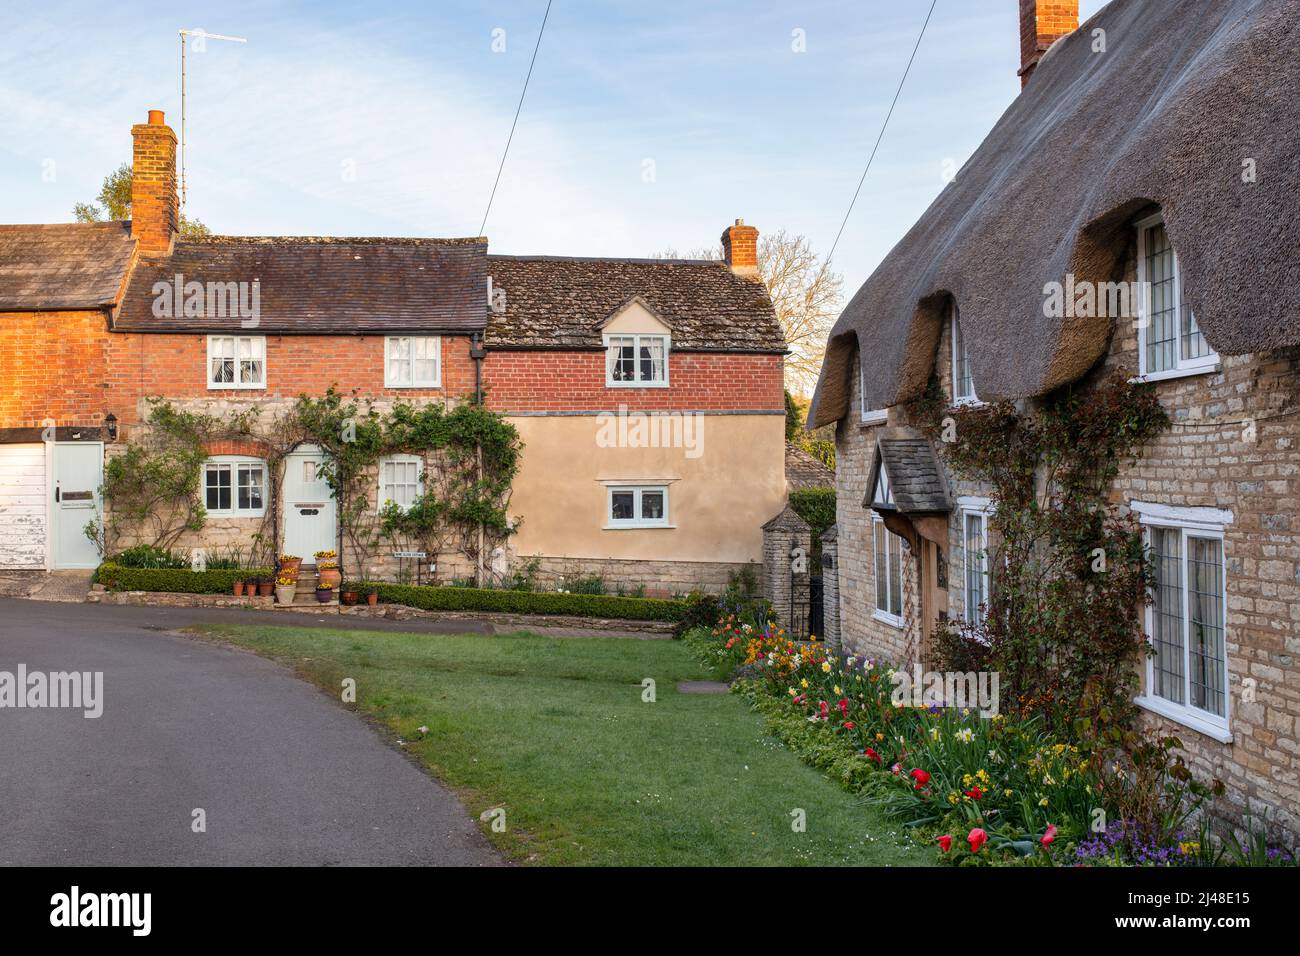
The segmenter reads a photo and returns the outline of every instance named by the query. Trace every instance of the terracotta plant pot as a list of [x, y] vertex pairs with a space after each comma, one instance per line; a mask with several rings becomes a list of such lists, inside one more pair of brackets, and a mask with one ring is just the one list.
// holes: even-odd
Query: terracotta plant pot
[[327, 604], [332, 600], [333, 592], [332, 588], [318, 588], [315, 592], [316, 598], [320, 604]]
[[237, 580], [233, 582], [233, 592], [234, 596], [241, 596], [244, 594], [245, 586], [245, 582], [241, 580]]
[[296, 591], [296, 587], [292, 586], [276, 586], [275, 593], [277, 602], [282, 605], [289, 605], [293, 603]]
[[376, 592], [371, 592], [367, 594], [367, 601], [368, 605], [373, 606], [377, 605], [378, 596]]
[[318, 571], [318, 581], [320, 585], [335, 588], [341, 583], [341, 571], [337, 568], [323, 568]]
[[259, 583], [258, 590], [258, 594], [261, 596], [271, 596], [274, 592], [275, 585], [273, 581], [264, 581]]
[[280, 561], [279, 569], [281, 574], [292, 575], [296, 577], [299, 573], [302, 562], [302, 558], [295, 558], [287, 560]]
[[340, 596], [342, 604], [349, 606], [355, 606], [358, 602], [360, 597], [359, 592], [352, 590], [346, 590], [341, 592]]

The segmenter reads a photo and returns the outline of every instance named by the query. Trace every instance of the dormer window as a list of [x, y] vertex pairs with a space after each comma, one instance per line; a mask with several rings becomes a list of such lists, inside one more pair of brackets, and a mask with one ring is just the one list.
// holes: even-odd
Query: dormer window
[[951, 315], [952, 366], [952, 388], [953, 404], [971, 404], [979, 402], [975, 392], [968, 348], [962, 335], [956, 307], [952, 306]]
[[643, 387], [666, 386], [668, 382], [668, 363], [669, 339], [668, 335], [632, 334], [628, 335], [613, 334], [605, 336], [607, 377], [607, 387]]
[[1211, 371], [1218, 365], [1219, 357], [1209, 346], [1191, 309], [1185, 301], [1178, 258], [1172, 247], [1160, 213], [1138, 221], [1137, 276], [1140, 290], [1138, 332], [1139, 372], [1143, 378], [1163, 378]]

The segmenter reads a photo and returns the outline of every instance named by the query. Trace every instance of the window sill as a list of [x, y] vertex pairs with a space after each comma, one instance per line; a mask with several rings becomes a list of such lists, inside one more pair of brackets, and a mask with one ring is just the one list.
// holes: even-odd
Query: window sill
[[1140, 707], [1211, 738], [1221, 743], [1232, 744], [1234, 739], [1225, 722], [1220, 722], [1210, 717], [1203, 717], [1197, 712], [1186, 707], [1156, 697], [1146, 696], [1135, 697], [1134, 703]]
[[887, 410], [874, 411], [862, 413], [860, 420], [861, 425], [870, 425], [883, 424], [887, 422], [888, 413]]
[[950, 407], [954, 409], [964, 407], [980, 407], [984, 406], [988, 403], [975, 397], [958, 398], [952, 402]]
[[877, 609], [872, 611], [872, 618], [875, 620], [900, 630], [904, 629], [904, 623], [902, 618], [886, 612]]
[[632, 389], [639, 388], [665, 388], [669, 387], [668, 381], [656, 382], [615, 382], [606, 380], [606, 388]]
[[1137, 384], [1157, 382], [1166, 380], [1196, 376], [1220, 372], [1222, 368], [1221, 363], [1217, 362], [1209, 365], [1172, 369], [1156, 372], [1142, 374], [1129, 379], [1130, 383]]
[[390, 389], [442, 389], [441, 381], [435, 382], [401, 383], [402, 384], [386, 382], [383, 388]]
[[246, 384], [224, 383], [215, 383], [209, 382], [207, 385], [208, 390], [215, 391], [249, 391], [266, 390], [266, 384]]
[[652, 524], [626, 523], [608, 524], [604, 526], [602, 530], [646, 530], [669, 529], [675, 529], [677, 526], [673, 524], [662, 524], [658, 523]]
[[229, 510], [225, 511], [206, 509], [205, 513], [208, 518], [229, 519], [259, 519], [265, 517], [265, 511], [237, 511]]

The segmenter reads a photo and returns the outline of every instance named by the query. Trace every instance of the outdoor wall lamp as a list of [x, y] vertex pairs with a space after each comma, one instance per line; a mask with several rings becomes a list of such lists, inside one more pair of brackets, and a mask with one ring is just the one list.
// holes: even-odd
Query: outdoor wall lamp
[[108, 438], [110, 442], [116, 441], [118, 434], [118, 418], [111, 412], [104, 417], [104, 423], [107, 433]]

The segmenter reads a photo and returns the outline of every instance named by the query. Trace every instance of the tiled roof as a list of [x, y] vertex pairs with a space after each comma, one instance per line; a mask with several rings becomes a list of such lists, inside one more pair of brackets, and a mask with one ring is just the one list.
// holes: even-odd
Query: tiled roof
[[0, 310], [19, 311], [30, 310], [96, 309], [116, 304], [134, 248], [128, 224], [115, 222], [37, 225], [0, 225]]
[[487, 310], [486, 239], [223, 237], [177, 237], [171, 256], [140, 259], [113, 328], [126, 331], [204, 331], [214, 327], [212, 319], [154, 316], [154, 286], [158, 281], [171, 284], [178, 273], [188, 282], [260, 282], [260, 332], [357, 334], [401, 331], [467, 333], [484, 329]]
[[817, 488], [835, 488], [835, 472], [820, 461], [793, 443], [786, 443], [785, 468], [787, 491]]
[[635, 296], [670, 325], [674, 350], [784, 351], [786, 346], [765, 286], [759, 278], [735, 275], [722, 261], [542, 257], [491, 255], [486, 257], [494, 288], [505, 291], [505, 311], [488, 316], [487, 347], [556, 348], [601, 348], [600, 324]]
[[[877, 467], [885, 468], [895, 506], [900, 513], [946, 512], [952, 509], [940, 464], [928, 440], [921, 438], [881, 438], [878, 442]], [[865, 506], [871, 507], [870, 491]], [[877, 469], [873, 468], [873, 487]]]

